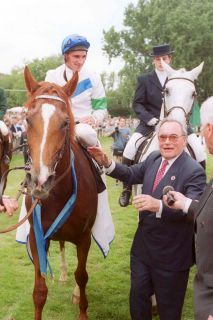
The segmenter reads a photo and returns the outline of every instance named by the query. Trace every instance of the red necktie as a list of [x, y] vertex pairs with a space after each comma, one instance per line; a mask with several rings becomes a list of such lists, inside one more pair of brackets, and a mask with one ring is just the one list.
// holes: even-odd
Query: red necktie
[[159, 183], [163, 177], [167, 166], [169, 164], [168, 160], [164, 159], [166, 160], [163, 160], [162, 164], [159, 170], [158, 171], [156, 176], [155, 179], [153, 186], [152, 192], [154, 192]]

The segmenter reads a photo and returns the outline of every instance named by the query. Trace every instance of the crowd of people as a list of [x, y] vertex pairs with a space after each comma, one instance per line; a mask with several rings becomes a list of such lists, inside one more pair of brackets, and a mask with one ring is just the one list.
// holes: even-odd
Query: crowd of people
[[[195, 263], [194, 256], [195, 251], [194, 242], [194, 234], [196, 241], [196, 258], [198, 273], [196, 277], [194, 290], [195, 304], [195, 320], [213, 320], [213, 264], [212, 255], [208, 255], [212, 241], [212, 225], [213, 219], [211, 202], [213, 192], [212, 179], [206, 190], [206, 176], [203, 167], [188, 155], [184, 150], [187, 140], [187, 135], [192, 133], [191, 127], [184, 128], [182, 124], [176, 120], [166, 120], [161, 123], [157, 132], [160, 150], [151, 153], [145, 161], [132, 167], [132, 162], [135, 156], [138, 140], [143, 140], [155, 130], [159, 120], [162, 98], [162, 92], [167, 80], [161, 61], [170, 64], [172, 60], [171, 56], [173, 52], [168, 44], [159, 45], [154, 47], [150, 55], [153, 60], [154, 69], [151, 73], [140, 76], [133, 101], [133, 108], [139, 121], [120, 118], [107, 118], [107, 102], [104, 89], [100, 78], [96, 73], [88, 71], [84, 66], [90, 45], [87, 39], [79, 35], [70, 35], [62, 41], [62, 54], [64, 58], [64, 64], [53, 70], [48, 71], [45, 80], [63, 86], [71, 79], [76, 70], [80, 74], [77, 89], [71, 98], [72, 108], [76, 124], [76, 135], [79, 142], [84, 146], [100, 165], [104, 166], [107, 174], [124, 182], [124, 190], [119, 200], [121, 206], [128, 206], [131, 193], [130, 189], [133, 184], [144, 184], [141, 193], [133, 198], [133, 204], [139, 213], [138, 227], [136, 231], [131, 250], [131, 271], [130, 312], [132, 320], [152, 320], [151, 297], [154, 292], [156, 296], [160, 320], [180, 320], [187, 286], [190, 268]], [[202, 104], [201, 117], [203, 128], [203, 134], [210, 152], [213, 153], [212, 145], [213, 137], [213, 100], [211, 99], [206, 103]], [[114, 156], [123, 156], [122, 164], [110, 159], [100, 147], [98, 139], [101, 135], [113, 137], [112, 147]], [[26, 131], [24, 115], [11, 119], [6, 115], [5, 120], [13, 133], [14, 140]], [[11, 214], [17, 207], [17, 202], [6, 197], [0, 210], [6, 210]], [[164, 188], [171, 184], [176, 191], [163, 196]], [[173, 195], [173, 204], [168, 204], [168, 198]], [[131, 132], [137, 127], [136, 132], [131, 136]], [[107, 202], [107, 194], [103, 208]], [[201, 254], [200, 247], [205, 254]]]

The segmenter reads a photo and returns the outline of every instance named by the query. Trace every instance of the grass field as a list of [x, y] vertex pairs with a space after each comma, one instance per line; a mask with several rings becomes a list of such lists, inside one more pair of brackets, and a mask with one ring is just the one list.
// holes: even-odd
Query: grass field
[[[96, 244], [93, 241], [88, 260], [88, 266], [89, 280], [87, 288], [87, 292], [89, 303], [89, 307], [88, 312], [90, 320], [130, 320], [128, 299], [129, 291], [129, 279], [130, 275], [129, 264], [129, 253], [132, 241], [137, 224], [137, 212], [131, 205], [127, 208], [121, 208], [118, 204], [118, 199], [121, 189], [121, 184], [117, 187], [114, 179], [107, 178], [108, 189], [111, 209], [116, 230], [116, 237], [111, 245], [111, 249], [108, 256], [105, 260]], [[34, 278], [34, 273], [33, 266], [26, 253], [25, 246], [15, 242], [15, 231], [4, 235], [0, 235], [0, 320], [28, 320], [34, 318], [34, 308], [32, 298], [32, 294]], [[50, 249], [50, 262], [54, 272], [54, 282], [48, 277], [47, 281], [49, 289], [47, 302], [44, 309], [43, 316], [43, 320], [75, 320], [78, 314], [78, 306], [71, 305], [70, 300], [71, 294], [74, 284], [73, 274], [76, 264], [75, 249], [71, 244], [67, 244], [67, 260], [69, 264], [69, 278], [67, 283], [63, 284], [58, 282], [59, 274], [59, 250], [58, 243], [52, 241]], [[195, 270], [193, 269], [190, 275], [190, 279], [186, 297], [182, 320], [193, 320], [192, 295], [192, 283]], [[23, 177], [23, 173], [17, 171], [9, 177], [7, 193], [14, 196]], [[4, 215], [0, 215], [0, 229], [13, 224], [17, 222], [18, 216], [17, 212], [11, 219]], [[11, 166], [21, 165], [23, 160], [21, 155], [15, 155]], [[103, 138], [102, 142], [104, 149], [109, 152], [111, 141], [109, 138]], [[212, 162], [208, 158], [208, 176], [212, 171]]]

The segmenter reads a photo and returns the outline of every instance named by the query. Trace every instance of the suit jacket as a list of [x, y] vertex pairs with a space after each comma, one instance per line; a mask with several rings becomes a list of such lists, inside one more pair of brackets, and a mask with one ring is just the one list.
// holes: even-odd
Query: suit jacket
[[[190, 205], [188, 214], [192, 215], [196, 221], [196, 238], [195, 236], [196, 242], [196, 263], [199, 273], [202, 277], [206, 286], [213, 288], [213, 256], [212, 252], [213, 248], [213, 178], [207, 186], [199, 202], [192, 201], [191, 205]], [[212, 306], [212, 315], [213, 313], [213, 304]]]
[[133, 101], [133, 109], [137, 115], [140, 121], [139, 125], [136, 129], [136, 131], [144, 135], [147, 135], [154, 130], [154, 126], [148, 126], [148, 122], [154, 117], [159, 119], [162, 103], [163, 93], [162, 95], [163, 88], [161, 84], [155, 71], [144, 75], [143, 75], [138, 78], [138, 82], [135, 94]]
[[[172, 210], [163, 205], [162, 217], [157, 219], [155, 213], [149, 211], [139, 212], [139, 224], [134, 239], [132, 247], [132, 254], [137, 255], [142, 261], [148, 265], [166, 270], [179, 271], [186, 270], [194, 263], [193, 221], [185, 214], [179, 210]], [[144, 162], [128, 167], [118, 163], [110, 175], [115, 178], [125, 182], [130, 185], [143, 183], [143, 194], [150, 195], [158, 199], [162, 199], [163, 193], [163, 188], [168, 185], [172, 186], [175, 190], [180, 192], [193, 199], [198, 199], [204, 190], [206, 183], [206, 178], [204, 170], [197, 162], [184, 152], [178, 157], [166, 173], [152, 194], [152, 189], [155, 177], [161, 162], [162, 158], [158, 150], [150, 154]]]

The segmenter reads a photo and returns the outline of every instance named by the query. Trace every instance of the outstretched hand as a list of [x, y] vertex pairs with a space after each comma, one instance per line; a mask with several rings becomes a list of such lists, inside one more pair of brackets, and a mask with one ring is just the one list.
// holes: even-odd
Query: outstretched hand
[[105, 167], [109, 167], [112, 162], [107, 156], [100, 147], [88, 147], [87, 150], [92, 157], [96, 160], [99, 165], [103, 165]]
[[3, 205], [0, 205], [0, 212], [5, 212], [9, 215], [7, 216], [12, 216], [14, 212], [18, 209], [18, 201], [16, 199], [12, 198], [11, 198], [8, 196], [3, 196], [2, 201], [3, 201]]

